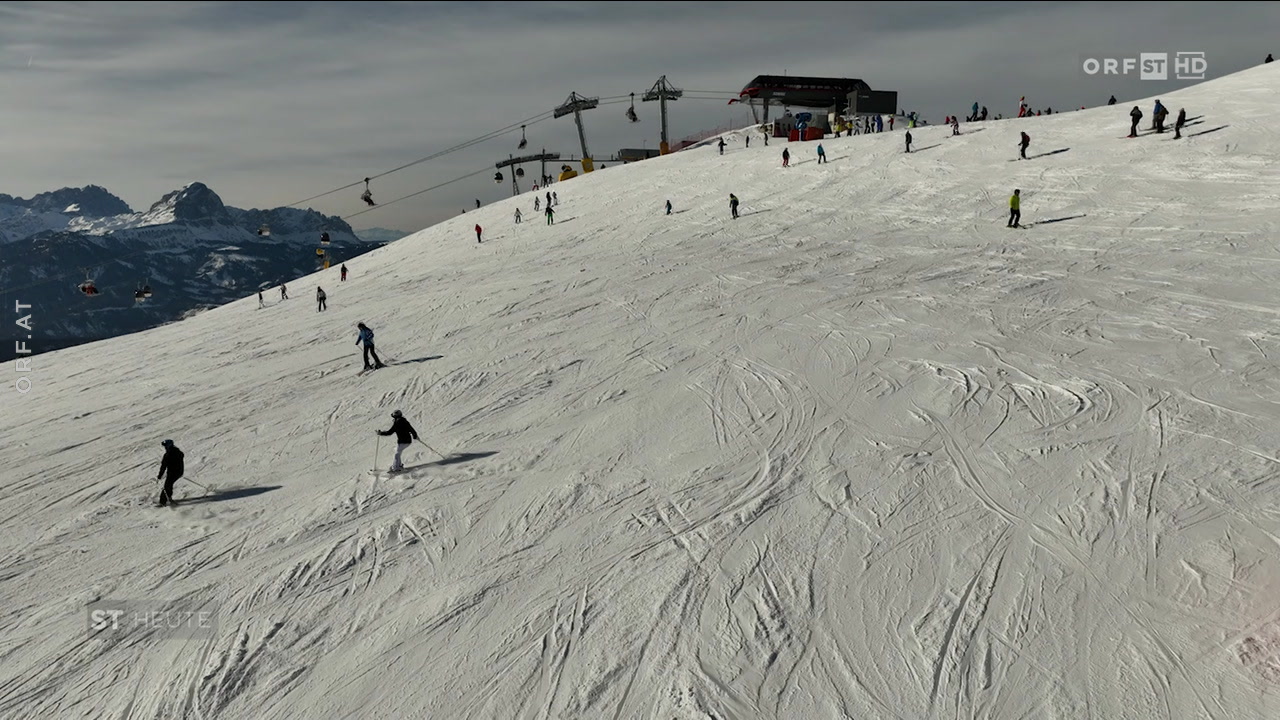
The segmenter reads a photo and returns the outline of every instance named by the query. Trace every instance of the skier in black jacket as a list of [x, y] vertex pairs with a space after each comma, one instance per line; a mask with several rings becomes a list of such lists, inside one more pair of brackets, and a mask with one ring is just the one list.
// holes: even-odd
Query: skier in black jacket
[[163, 478], [167, 475], [158, 503], [161, 506], [167, 506], [172, 500], [173, 486], [184, 474], [184, 454], [174, 444], [172, 440], [166, 439], [161, 443], [165, 450], [157, 480]]
[[397, 447], [392, 465], [388, 472], [398, 472], [403, 471], [402, 458], [403, 451], [409, 447], [413, 440], [419, 439], [417, 432], [403, 416], [400, 410], [396, 410], [391, 413], [394, 419], [391, 428], [385, 431], [376, 431], [379, 436], [397, 435]]

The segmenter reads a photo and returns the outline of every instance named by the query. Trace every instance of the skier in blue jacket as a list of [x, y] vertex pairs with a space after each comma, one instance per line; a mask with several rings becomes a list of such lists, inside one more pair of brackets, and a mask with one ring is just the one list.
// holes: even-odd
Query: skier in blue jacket
[[[373, 331], [362, 322], [358, 323], [359, 333], [356, 344], [359, 345], [363, 343], [363, 351], [364, 369], [378, 369], [386, 366], [380, 360], [375, 350]], [[371, 367], [369, 360], [370, 356], [372, 356], [374, 363]]]

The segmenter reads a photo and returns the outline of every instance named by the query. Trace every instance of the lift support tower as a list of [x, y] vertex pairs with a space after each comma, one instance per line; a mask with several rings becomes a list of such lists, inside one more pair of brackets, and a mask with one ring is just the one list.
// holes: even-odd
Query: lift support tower
[[554, 118], [558, 118], [570, 113], [574, 114], [582, 149], [582, 158], [581, 162], [584, 173], [592, 172], [594, 168], [585, 138], [585, 134], [580, 111], [597, 108], [599, 102], [599, 98], [584, 98], [573, 91], [566, 102], [554, 110]]
[[660, 154], [664, 155], [670, 152], [668, 132], [667, 100], [676, 101], [684, 92], [671, 86], [665, 76], [660, 77], [653, 87], [642, 96], [642, 101], [651, 101], [656, 100], [660, 101], [661, 131]]
[[[519, 157], [509, 157], [509, 159], [496, 163], [494, 167], [500, 170], [505, 167], [517, 166], [524, 163], [542, 161], [542, 173], [545, 177], [545, 164], [547, 160], [560, 160], [560, 153], [547, 153], [544, 149], [541, 153]], [[520, 191], [517, 182], [517, 174], [516, 170], [511, 170], [511, 177], [513, 192], [513, 196], [518, 195]]]

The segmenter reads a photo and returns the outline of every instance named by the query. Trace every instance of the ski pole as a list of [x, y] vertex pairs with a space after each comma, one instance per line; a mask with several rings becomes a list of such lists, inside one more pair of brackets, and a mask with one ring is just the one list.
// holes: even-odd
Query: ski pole
[[376, 439], [375, 446], [375, 461], [373, 465], [372, 471], [377, 473], [378, 462], [378, 458], [380, 446], [380, 439], [381, 435], [378, 435]]
[[434, 453], [444, 459], [445, 457], [444, 455], [427, 444], [418, 437], [418, 442], [425, 446]]
[[184, 476], [184, 480], [185, 479], [203, 489], [206, 493], [210, 492], [209, 488], [201, 483], [193, 480], [192, 478]]

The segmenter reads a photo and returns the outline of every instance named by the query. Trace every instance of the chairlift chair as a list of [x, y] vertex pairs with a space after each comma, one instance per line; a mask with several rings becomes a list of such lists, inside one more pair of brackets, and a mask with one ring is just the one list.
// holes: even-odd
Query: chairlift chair
[[515, 174], [517, 178], [523, 178], [525, 174], [524, 170], [522, 168], [518, 168], [515, 170]]
[[325, 231], [321, 233], [320, 239], [320, 243], [325, 246], [329, 245], [331, 241], [329, 233]]
[[152, 298], [153, 294], [152, 290], [148, 283], [143, 285], [142, 291], [144, 298]]
[[497, 172], [494, 176], [494, 180], [496, 184], [501, 184], [505, 178], [501, 172]]
[[631, 103], [629, 108], [625, 112], [626, 117], [632, 122], [639, 122], [635, 109], [634, 102], [634, 97], [635, 93], [634, 92], [630, 94]]
[[100, 294], [92, 278], [91, 279], [89, 268], [82, 268], [85, 274], [85, 280], [81, 283], [77, 285], [77, 289], [85, 295], [90, 297]]
[[364, 181], [366, 188], [360, 198], [370, 206], [375, 206], [376, 204], [373, 199], [371, 191], [369, 187], [370, 178], [366, 177]]
[[272, 235], [268, 224], [264, 222], [257, 231], [257, 235], [266, 237]]
[[522, 149], [526, 148], [527, 144], [527, 140], [525, 136], [525, 125], [521, 125], [521, 130], [522, 136], [520, 141], [518, 145], [518, 149]]

